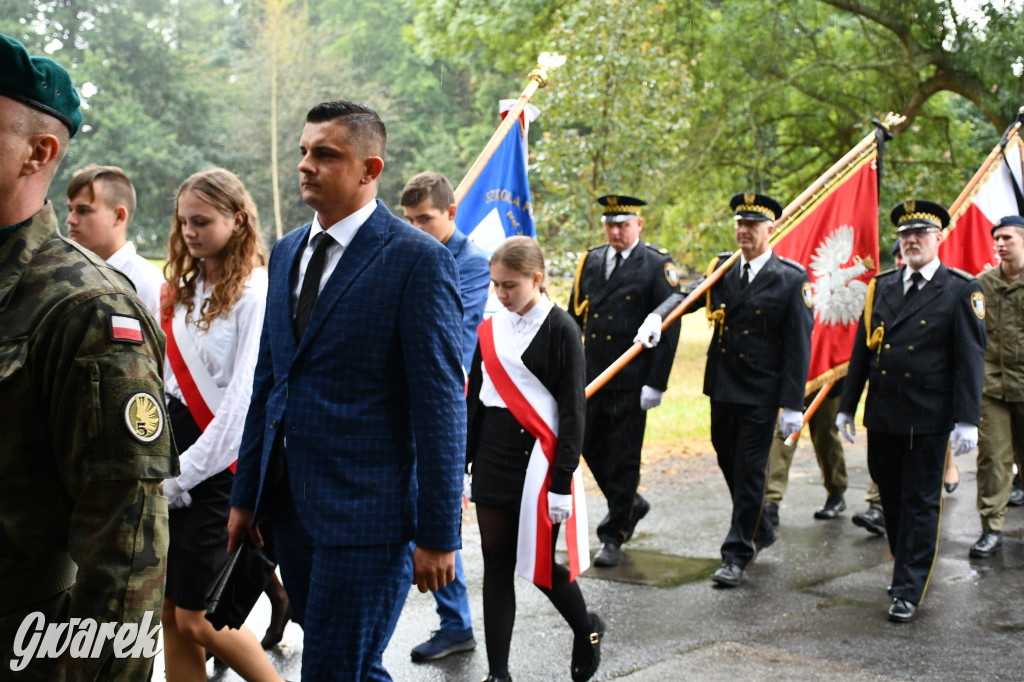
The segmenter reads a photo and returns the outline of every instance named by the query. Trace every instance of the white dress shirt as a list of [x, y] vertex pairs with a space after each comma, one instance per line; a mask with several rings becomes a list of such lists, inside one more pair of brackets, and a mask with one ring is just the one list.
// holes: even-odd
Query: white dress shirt
[[159, 313], [161, 290], [165, 280], [163, 273], [157, 266], [137, 254], [134, 243], [126, 242], [123, 246], [108, 258], [106, 262], [129, 278], [135, 286], [138, 297], [154, 315], [159, 321]]
[[[223, 398], [213, 419], [196, 442], [179, 456], [181, 473], [176, 482], [185, 491], [225, 469], [237, 459], [245, 420], [250, 402], [254, 372], [260, 344], [268, 285], [268, 271], [262, 267], [253, 270], [238, 301], [231, 307], [226, 316], [218, 316], [210, 322], [208, 329], [200, 329], [196, 322], [203, 304], [212, 294], [212, 287], [207, 288], [202, 278], [197, 279], [193, 313], [186, 317], [188, 335], [204, 365], [217, 385], [224, 390]], [[184, 398], [170, 362], [165, 361], [165, 393], [184, 402]]]
[[[936, 257], [916, 271], [921, 273], [923, 279], [918, 286], [919, 291], [926, 283], [931, 281], [938, 269], [941, 263], [940, 259]], [[912, 285], [911, 277], [915, 271], [908, 265], [905, 269], [903, 276], [904, 296]]]
[[616, 253], [621, 253], [623, 263], [627, 260], [639, 243], [641, 239], [637, 238], [629, 247], [620, 252], [611, 247], [607, 249], [605, 257], [605, 271], [604, 271], [606, 279], [610, 278], [614, 265]]
[[[771, 257], [773, 252], [771, 248], [760, 255], [749, 261], [750, 266], [748, 284], [754, 279], [760, 270], [764, 267]], [[741, 277], [743, 268], [748, 262], [741, 253], [739, 266]]]
[[292, 293], [292, 314], [296, 310], [299, 296], [307, 267], [315, 248], [314, 239], [323, 232], [332, 240], [327, 247], [323, 273], [319, 284], [318, 293], [321, 291], [339, 262], [345, 250], [361, 227], [376, 209], [377, 203], [375, 198], [360, 209], [326, 229], [322, 227], [318, 214], [314, 216], [307, 244], [300, 259], [297, 281], [294, 285]]
[[[528, 311], [523, 316], [512, 312], [513, 320], [513, 328], [515, 332], [515, 348], [520, 357], [534, 339], [537, 333], [553, 307], [552, 303], [545, 294], [541, 294], [540, 300]], [[481, 362], [481, 368], [482, 380], [479, 397], [483, 406], [507, 408], [506, 404], [502, 399], [486, 371], [486, 363]]]

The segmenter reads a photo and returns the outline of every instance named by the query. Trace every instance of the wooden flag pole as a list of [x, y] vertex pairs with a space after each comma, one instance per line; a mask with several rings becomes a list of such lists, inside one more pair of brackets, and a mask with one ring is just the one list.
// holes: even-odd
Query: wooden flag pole
[[801, 430], [786, 437], [784, 444], [788, 447], [796, 443], [803, 428], [809, 421], [816, 412], [836, 382], [832, 380], [823, 385], [809, 406], [804, 412]]
[[[782, 227], [785, 223], [798, 214], [799, 210], [819, 192], [830, 187], [833, 179], [843, 170], [857, 159], [876, 142], [876, 136], [873, 131], [861, 141], [824, 173], [784, 209], [776, 225]], [[675, 321], [701, 296], [722, 277], [731, 265], [739, 258], [741, 251], [737, 250], [729, 258], [722, 267], [718, 268], [699, 284], [667, 315], [663, 318], [662, 331]], [[586, 387], [586, 397], [589, 398], [599, 390], [616, 374], [639, 354], [643, 349], [643, 345], [637, 341]], [[785, 235], [786, 229], [775, 229], [770, 239], [771, 244]], [[886, 127], [897, 121], [900, 117], [893, 118], [894, 114], [889, 114], [884, 121]]]
[[1000, 142], [996, 144], [981, 166], [950, 207], [948, 212], [952, 219], [949, 225], [943, 233], [943, 240], [953, 230], [959, 217], [957, 214], [981, 181], [988, 173], [991, 167], [996, 161], [1008, 142], [1018, 135], [1021, 125], [1021, 120], [1016, 120], [1007, 130]]
[[538, 57], [537, 67], [528, 75], [528, 83], [514, 105], [508, 112], [484, 148], [474, 162], [455, 190], [455, 204], [460, 204], [465, 195], [476, 180], [513, 125], [517, 123], [520, 115], [537, 89], [545, 85], [548, 81], [548, 73], [565, 63], [565, 57], [557, 54], [544, 52]]

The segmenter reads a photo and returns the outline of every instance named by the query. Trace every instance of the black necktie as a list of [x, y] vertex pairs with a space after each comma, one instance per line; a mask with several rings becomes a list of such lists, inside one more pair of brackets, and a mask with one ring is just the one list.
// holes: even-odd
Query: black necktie
[[911, 284], [909, 289], [905, 293], [905, 302], [909, 300], [914, 295], [919, 292], [919, 284], [923, 279], [923, 275], [919, 272], [913, 272], [911, 275]]
[[296, 338], [301, 339], [306, 328], [319, 291], [319, 286], [325, 266], [327, 248], [332, 239], [324, 232], [314, 238], [316, 242], [313, 253], [308, 263], [300, 291], [298, 302], [296, 307], [295, 322]]
[[749, 283], [750, 263], [744, 264], [740, 282], [741, 288], [745, 288]]
[[623, 259], [621, 252], [616, 252], [615, 259], [614, 257], [613, 267], [609, 276], [609, 280], [617, 270], [622, 263]]

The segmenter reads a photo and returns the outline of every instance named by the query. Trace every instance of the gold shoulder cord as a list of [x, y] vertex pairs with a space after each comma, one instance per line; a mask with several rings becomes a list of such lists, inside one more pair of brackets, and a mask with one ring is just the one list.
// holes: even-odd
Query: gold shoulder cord
[[[719, 309], [712, 309], [712, 302], [711, 293], [712, 287], [708, 287], [706, 294], [705, 311], [709, 326], [710, 327], [717, 325], [720, 341], [723, 332], [725, 315], [724, 305]], [[715, 271], [720, 258], [716, 256], [710, 263], [705, 276], [708, 277]]]
[[870, 350], [875, 351], [879, 349], [884, 336], [884, 321], [873, 332], [871, 326], [873, 303], [876, 285], [876, 278], [872, 278], [869, 284], [865, 300], [864, 314], [866, 337], [866, 345]]
[[585, 299], [581, 304], [580, 299], [580, 282], [584, 264], [587, 258], [589, 251], [584, 251], [578, 262], [575, 275], [573, 309], [575, 316], [583, 318], [582, 330], [585, 334], [589, 311], [589, 299]]

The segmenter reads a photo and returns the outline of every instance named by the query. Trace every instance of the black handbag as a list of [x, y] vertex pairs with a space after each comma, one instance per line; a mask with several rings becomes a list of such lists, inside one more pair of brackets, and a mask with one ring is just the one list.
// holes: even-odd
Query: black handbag
[[215, 630], [219, 630], [226, 626], [233, 629], [240, 628], [273, 575], [276, 564], [246, 536], [239, 548], [235, 551], [214, 583], [207, 597], [207, 605], [206, 619], [211, 622]]

